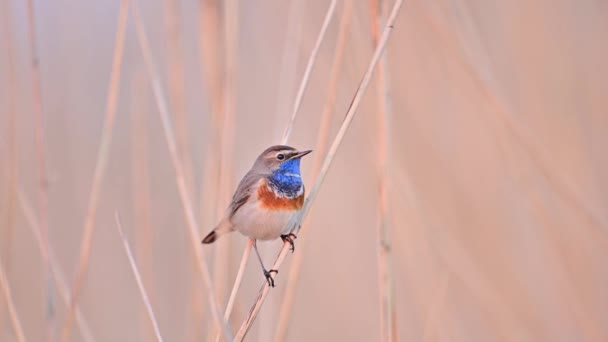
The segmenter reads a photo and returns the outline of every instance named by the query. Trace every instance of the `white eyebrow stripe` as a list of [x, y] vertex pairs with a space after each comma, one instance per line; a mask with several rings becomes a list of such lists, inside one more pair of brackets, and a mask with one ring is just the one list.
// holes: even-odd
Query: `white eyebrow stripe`
[[283, 175], [287, 176], [299, 178], [300, 178], [302, 177], [298, 174], [290, 173], [286, 173]]

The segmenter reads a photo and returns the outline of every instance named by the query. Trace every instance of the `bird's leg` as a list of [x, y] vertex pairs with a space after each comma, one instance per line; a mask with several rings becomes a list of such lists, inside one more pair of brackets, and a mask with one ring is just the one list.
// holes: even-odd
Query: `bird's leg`
[[295, 234], [291, 233], [288, 234], [284, 235], [281, 235], [281, 240], [282, 238], [283, 242], [287, 242], [290, 244], [292, 254], [295, 250], [294, 240], [298, 237]]
[[274, 287], [275, 285], [274, 280], [271, 274], [274, 272], [274, 273], [278, 274], [278, 271], [273, 269], [269, 270], [266, 270], [263, 263], [262, 259], [257, 248], [257, 241], [253, 239], [253, 245], [257, 256], [261, 266], [263, 270], [263, 273], [269, 285], [269, 286]]

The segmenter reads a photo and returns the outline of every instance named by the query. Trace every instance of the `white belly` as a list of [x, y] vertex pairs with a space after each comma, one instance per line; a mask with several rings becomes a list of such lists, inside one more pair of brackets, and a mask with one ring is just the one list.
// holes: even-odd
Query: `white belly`
[[232, 222], [235, 230], [250, 238], [261, 240], [269, 240], [276, 239], [283, 235], [290, 233], [294, 229], [300, 210], [269, 210], [260, 208], [257, 199], [246, 203], [242, 206], [232, 218]]

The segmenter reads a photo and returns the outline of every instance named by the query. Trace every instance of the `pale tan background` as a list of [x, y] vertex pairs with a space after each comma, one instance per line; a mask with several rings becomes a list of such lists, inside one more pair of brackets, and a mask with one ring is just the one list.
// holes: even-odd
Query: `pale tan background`
[[[399, 341], [608, 341], [608, 153], [608, 67], [608, 5], [601, 1], [429, 1], [411, 0], [403, 6], [387, 50], [391, 98], [389, 175], [394, 283]], [[114, 224], [114, 209], [120, 210], [131, 244], [144, 256], [142, 270], [166, 341], [199, 341], [209, 336], [210, 316], [200, 276], [196, 273], [172, 166], [132, 23], [129, 17], [114, 136], [100, 198], [89, 271], [80, 305], [97, 341], [139, 341], [153, 338], [137, 288]], [[287, 341], [377, 341], [380, 333], [376, 253], [377, 195], [377, 127], [375, 90], [372, 86], [358, 112], [313, 207], [308, 244], [295, 250], [306, 255], [299, 284], [286, 284], [290, 255], [248, 338], [253, 341], [271, 341], [285, 286], [298, 286]], [[117, 1], [34, 1], [41, 71], [48, 192], [49, 243], [58, 255], [58, 265], [71, 280], [75, 271], [101, 133], [119, 5]], [[295, 17], [289, 17], [290, 1], [239, 1], [237, 83], [232, 163], [221, 208], [260, 151], [279, 140], [292, 106], [295, 91], [329, 2], [307, 0]], [[38, 215], [38, 177], [26, 8], [22, 1], [8, 1], [13, 44], [0, 43], [0, 252], [27, 340], [46, 340], [47, 288], [41, 254], [19, 203], [11, 209], [9, 95], [15, 99], [18, 185]], [[194, 178], [190, 184], [203, 236], [215, 223], [214, 196], [203, 188], [203, 180], [216, 165], [209, 155], [213, 124], [207, 86], [203, 79], [199, 2], [181, 0], [179, 15], [183, 77], [183, 96]], [[331, 133], [333, 138], [373, 51], [369, 30], [368, 1], [355, 3]], [[313, 73], [290, 143], [299, 148], [314, 148], [331, 65], [342, 4], [341, 0]], [[159, 0], [139, 2], [168, 95], [167, 62], [174, 46], [166, 32], [166, 4]], [[224, 304], [246, 240], [235, 233], [204, 252], [211, 267], [216, 249], [227, 249], [223, 277], [216, 278]], [[263, 279], [255, 259], [249, 263], [231, 325], [235, 329], [250, 306]], [[0, 341], [15, 341], [3, 296], [0, 302]], [[56, 328], [59, 332], [66, 312], [64, 303], [54, 295]], [[302, 25], [300, 42], [287, 41], [289, 21]], [[145, 255], [145, 237], [135, 232], [142, 222], [148, 216], [150, 251]], [[264, 244], [265, 262], [270, 263], [281, 243]], [[312, 156], [303, 160], [304, 181], [311, 183]], [[9, 83], [8, 53], [14, 54], [16, 83]], [[150, 205], [137, 220], [138, 192]], [[131, 153], [137, 139], [147, 147], [147, 154]], [[143, 117], [134, 127], [131, 116], [134, 110]], [[72, 340], [82, 340], [76, 327]]]

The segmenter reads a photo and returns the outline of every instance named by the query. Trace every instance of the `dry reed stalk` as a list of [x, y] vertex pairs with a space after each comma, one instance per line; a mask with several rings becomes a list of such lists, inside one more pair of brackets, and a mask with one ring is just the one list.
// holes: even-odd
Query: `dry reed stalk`
[[[325, 158], [318, 177], [315, 182], [309, 195], [305, 201], [300, 219], [300, 221], [307, 215], [311, 205], [314, 200], [339, 147], [359, 105], [372, 77], [373, 71], [383, 52], [393, 27], [394, 22], [404, 1], [402, 0], [396, 0], [389, 16], [381, 37], [366, 71], [359, 85], [351, 103], [339, 131], [333, 141]], [[256, 300], [242, 324], [234, 339], [237, 341], [242, 341], [255, 319], [267, 295], [269, 288], [268, 283], [264, 282], [260, 290]], [[284, 259], [290, 247], [289, 243], [285, 242], [272, 268], [278, 270]], [[296, 230], [296, 236], [299, 231], [299, 226]]]
[[[315, 146], [315, 156], [313, 164], [312, 179], [316, 179], [323, 160], [322, 156], [325, 152], [329, 136], [329, 130], [333, 111], [335, 107], [335, 103], [343, 60], [348, 30], [352, 16], [353, 1], [345, 1], [342, 12], [336, 44], [336, 50], [332, 64], [328, 86], [327, 95], [322, 114], [317, 139]], [[300, 252], [295, 254], [287, 277], [285, 293], [281, 301], [281, 306], [278, 317], [279, 320], [275, 334], [274, 341], [285, 341], [294, 301], [297, 282], [303, 259], [303, 252], [307, 234], [305, 234], [311, 216], [308, 215], [303, 224], [298, 237], [298, 244]]]
[[213, 317], [218, 327], [221, 327], [227, 341], [232, 341], [231, 333], [227, 324], [222, 318], [220, 314], [219, 307], [213, 288], [210, 274], [204, 256], [200, 247], [199, 238], [199, 229], [194, 214], [192, 204], [189, 198], [184, 176], [184, 172], [177, 153], [177, 147], [174, 133], [167, 105], [158, 73], [151, 54], [148, 38], [138, 9], [137, 3], [133, 1], [133, 6], [132, 10], [135, 23], [138, 40], [151, 84], [153, 92], [161, 119], [167, 145], [175, 172], [175, 178], [187, 223], [188, 230], [192, 247], [198, 267], [197, 269], [201, 274], [207, 293]]
[[2, 259], [0, 259], [0, 288], [1, 286], [6, 301], [12, 325], [16, 336], [19, 342], [25, 342], [26, 340], [22, 326], [21, 322], [17, 313], [13, 300], [9, 283], [4, 270], [3, 263]]
[[[199, 44], [202, 62], [202, 82], [210, 96], [209, 111], [211, 115], [211, 129], [208, 135], [204, 155], [205, 165], [199, 194], [200, 220], [202, 226], [209, 226], [214, 223], [217, 210], [217, 201], [219, 194], [220, 163], [218, 163], [220, 146], [220, 137], [224, 113], [222, 78], [223, 65], [221, 63], [220, 53], [223, 51], [220, 42], [220, 8], [219, 0], [201, 0], [200, 4], [199, 19]], [[203, 322], [203, 299], [199, 291], [193, 286], [192, 306], [194, 315], [193, 322]], [[206, 329], [199, 323], [194, 325], [199, 329], [211, 331], [213, 329]], [[202, 336], [202, 332], [193, 332], [194, 339], [198, 340], [197, 336]]]
[[[230, 317], [236, 297], [236, 295], [242, 282], [242, 278], [244, 274], [244, 270], [248, 260], [253, 244], [253, 240], [248, 239], [246, 246], [241, 259], [236, 278], [234, 282], [226, 308], [224, 315], [224, 319], [229, 322]], [[216, 342], [220, 342], [222, 336], [218, 333], [215, 339]]]
[[111, 72], [105, 111], [104, 125], [100, 142], [89, 200], [83, 235], [80, 247], [80, 255], [78, 268], [72, 285], [71, 299], [67, 314], [62, 330], [62, 341], [66, 342], [69, 341], [74, 318], [74, 310], [79, 300], [90, 258], [90, 249], [95, 225], [95, 221], [102, 180], [104, 176], [112, 138], [118, 93], [119, 89], [125, 37], [129, 0], [121, 0], [120, 5]]
[[[145, 104], [147, 98], [144, 91], [145, 85], [145, 74], [139, 68], [135, 73], [131, 83], [131, 135], [132, 155], [131, 159], [132, 165], [133, 202], [135, 225], [135, 250], [143, 280], [148, 286], [148, 292], [151, 298], [154, 299], [153, 255], [152, 251], [153, 237], [150, 219], [150, 202], [148, 158], [149, 154], [148, 139], [148, 125]], [[140, 326], [143, 340], [150, 340], [149, 331], [147, 324], [147, 312], [143, 308], [140, 317]]]
[[28, 28], [28, 37], [31, 56], [30, 64], [31, 68], [32, 86], [32, 100], [35, 119], [35, 125], [38, 167], [38, 193], [39, 217], [42, 236], [44, 243], [43, 257], [44, 279], [47, 291], [47, 314], [46, 318], [47, 324], [47, 340], [51, 341], [54, 340], [54, 328], [55, 324], [54, 307], [54, 297], [52, 285], [50, 265], [48, 258], [48, 250], [49, 246], [48, 233], [48, 221], [47, 217], [48, 199], [45, 154], [44, 119], [42, 105], [40, 66], [40, 59], [37, 47], [36, 22], [34, 12], [33, 0], [27, 0], [27, 6]]
[[568, 177], [561, 176], [554, 171], [561, 168], [558, 167], [544, 166], [552, 159], [544, 155], [543, 148], [537, 145], [533, 133], [509, 114], [512, 110], [507, 108], [506, 102], [499, 98], [498, 93], [491, 83], [494, 78], [493, 74], [490, 78], [490, 81], [475, 68], [471, 63], [464, 61], [481, 91], [497, 110], [501, 122], [520, 145], [522, 149], [539, 170], [541, 174], [549, 183], [554, 185], [553, 190], [566, 201], [581, 210], [590, 222], [605, 232], [608, 225], [608, 219], [603, 215], [599, 209], [590, 204], [585, 202], [584, 198], [577, 190], [577, 186], [573, 185], [568, 181]]
[[118, 212], [115, 212], [115, 218], [117, 229], [119, 233], [132, 270], [138, 286], [138, 288], [150, 320], [153, 326], [155, 334], [157, 341], [162, 342], [163, 340], [159, 328], [157, 320], [155, 315], [149, 298], [143, 283], [142, 279], [132, 252], [127, 239], [124, 233]]
[[[292, 115], [288, 123], [281, 143], [286, 144], [291, 132], [298, 111], [300, 107], [304, 92], [308, 83], [312, 69], [315, 63], [321, 43], [322, 43], [334, 13], [337, 1], [336, 0], [332, 0], [328, 8], [320, 31], [314, 46], [309, 57], [308, 61], [294, 104]], [[249, 240], [240, 264], [230, 297], [232, 300], [236, 297], [244, 271], [249, 256], [250, 244]], [[296, 2], [292, 2], [292, 8], [294, 8]], [[227, 312], [228, 316], [231, 313]]]
[[[226, 309], [224, 312], [224, 318], [228, 323], [230, 320], [230, 315], [234, 306], [234, 302], [236, 298], [236, 295], [243, 280], [243, 274], [245, 274], [245, 266], [247, 266], [247, 262], [249, 259], [249, 253], [251, 253], [251, 246], [253, 246], [253, 240], [249, 239], [248, 238], [243, 255], [241, 258], [241, 263], [239, 264], [239, 268], [236, 274], [236, 278], [232, 287], [232, 291], [230, 291], [230, 298], [228, 298], [228, 304], [226, 304]], [[219, 342], [222, 336], [218, 333], [215, 338], [215, 342]]]
[[[220, 148], [220, 134], [222, 130], [223, 115], [224, 111], [222, 75], [220, 71], [223, 67], [219, 54], [223, 51], [220, 44], [220, 22], [219, 18], [220, 12], [218, 0], [202, 0], [200, 8], [200, 35], [199, 43], [201, 54], [202, 73], [201, 77], [203, 84], [210, 96], [209, 110], [212, 120], [212, 128], [208, 135], [207, 149], [204, 153], [205, 157], [205, 170], [199, 195], [201, 222], [207, 217], [213, 217], [216, 211], [215, 202], [218, 196], [219, 186], [219, 166], [217, 152]], [[210, 223], [216, 220], [211, 218]]]
[[[227, 295], [227, 286], [230, 256], [230, 250], [231, 244], [228, 240], [215, 245], [213, 252], [214, 269], [213, 270], [215, 287], [220, 289], [217, 294], [218, 302], [223, 303]], [[226, 150], [222, 147], [226, 146], [222, 142], [220, 145], [220, 153], [223, 157], [220, 158], [222, 162], [219, 166], [218, 171], [219, 177], [218, 190], [216, 194], [215, 207], [215, 212], [214, 217], [221, 217], [224, 210], [219, 204], [228, 202], [226, 196], [230, 191], [230, 183], [229, 181], [232, 168], [231, 162], [227, 162], [228, 156]], [[208, 339], [211, 340], [215, 336], [215, 332], [209, 331]], [[221, 141], [226, 141], [222, 137]]]
[[237, 66], [238, 47], [239, 13], [238, 0], [227, 0], [224, 5], [224, 27], [225, 71], [223, 87], [225, 92], [223, 100], [224, 104], [224, 121], [222, 129], [222, 160], [225, 164], [220, 171], [225, 172], [230, 170], [231, 166], [230, 159], [226, 157], [231, 155], [233, 142], [236, 100], [236, 88]]
[[[238, 287], [242, 281], [243, 273], [241, 272], [237, 274], [237, 279], [235, 279], [233, 290], [231, 291], [231, 295], [227, 304], [225, 315], [225, 319], [228, 320], [233, 308], [234, 303], [236, 295], [238, 291]], [[251, 249], [253, 245], [253, 240], [249, 239], [244, 250], [239, 269], [244, 268], [244, 266], [247, 262]]]
[[[224, 68], [220, 56], [223, 51], [223, 47], [220, 43], [220, 5], [218, 0], [202, 0], [200, 10], [200, 38], [199, 43], [202, 56], [202, 73], [201, 78], [206, 89], [210, 96], [209, 110], [212, 120], [211, 124], [212, 128], [208, 136], [207, 151], [205, 151], [205, 170], [199, 195], [201, 222], [204, 222], [206, 217], [212, 217], [216, 215], [219, 190], [221, 161], [216, 162], [222, 158], [219, 154], [221, 142], [221, 134], [223, 130], [224, 114], [225, 110], [224, 105], [223, 72], [221, 72]], [[209, 220], [211, 225], [215, 218]]]
[[186, 107], [185, 102], [185, 86], [184, 63], [182, 40], [180, 6], [179, 0], [164, 0], [164, 13], [168, 59], [168, 80], [169, 100], [175, 124], [176, 134], [179, 156], [184, 168], [186, 183], [191, 191], [191, 198], [194, 193], [193, 163], [190, 148], [190, 136], [188, 128], [189, 127]]
[[[378, 244], [377, 248], [378, 256], [378, 277], [380, 308], [380, 319], [381, 341], [396, 341], [397, 336], [396, 319], [396, 313], [392, 281], [393, 276], [390, 265], [391, 245], [391, 240], [389, 216], [389, 199], [388, 194], [389, 180], [388, 175], [389, 171], [388, 158], [390, 151], [388, 151], [390, 139], [388, 127], [388, 119], [390, 106], [389, 85], [387, 78], [387, 57], [385, 53], [378, 64], [376, 74], [377, 80], [376, 89], [377, 93], [378, 143], [377, 159], [378, 167], [378, 184], [379, 188], [378, 197], [378, 203], [379, 221], [377, 227]], [[388, 7], [385, 0], [370, 0], [370, 17], [372, 41], [374, 46], [378, 45], [379, 35], [379, 30], [382, 24], [382, 20]]]
[[[17, 195], [20, 208], [27, 222], [28, 227], [34, 236], [41, 254], [44, 252], [44, 243], [38, 222], [33, 209], [27, 200], [21, 188], [17, 190]], [[50, 245], [47, 253], [53, 274], [52, 280], [53, 279], [59, 295], [61, 299], [66, 306], [69, 306], [70, 302], [70, 291], [69, 293], [66, 277], [57, 261], [57, 257], [52, 247]], [[87, 321], [81, 311], [78, 305], [75, 310], [76, 323], [81, 333], [83, 340], [87, 342], [95, 342]]]
[[[215, 261], [214, 270], [216, 287], [217, 286], [225, 287], [226, 280], [230, 255], [228, 246], [222, 245], [218, 245], [215, 250]], [[249, 240], [243, 253], [243, 254], [237, 275], [230, 294], [224, 314], [224, 318], [228, 323], [234, 301], [242, 280], [243, 272], [249, 256], [250, 249], [251, 249]], [[216, 207], [215, 217], [219, 217], [222, 213], [222, 208], [217, 203], [226, 203], [226, 198], [225, 194], [229, 192], [228, 187], [228, 181], [220, 182], [219, 190], [217, 194]], [[219, 331], [216, 334], [216, 340], [219, 340], [221, 336]], [[226, 296], [223, 292], [220, 300]], [[221, 179], [225, 179], [225, 177], [220, 177]]]
[[[513, 110], [501, 95], [500, 85], [490, 66], [490, 59], [477, 33], [474, 38], [480, 48], [481, 53], [472, 53], [460, 37], [456, 37], [456, 47], [461, 52], [458, 61], [471, 76], [472, 82], [495, 110], [497, 115], [491, 117], [498, 124], [504, 127], [507, 131], [520, 146], [522, 151], [538, 169], [541, 176], [545, 178], [547, 182], [554, 187], [547, 187], [552, 190], [566, 202], [576, 207], [585, 215], [587, 220], [604, 232], [608, 224], [607, 218], [596, 208], [583, 200], [577, 191], [577, 187], [572, 185], [566, 178], [557, 174], [552, 170], [559, 170], [559, 167], [547, 167], [546, 164], [550, 165], [551, 157], [545, 157], [543, 149], [535, 144], [536, 140], [526, 127], [517, 120], [514, 120]], [[595, 320], [577, 303], [571, 303], [571, 310], [575, 320], [588, 340], [604, 340], [605, 338], [599, 323]], [[559, 283], [560, 289], [572, 296], [574, 291], [567, 283]], [[468, 25], [472, 26], [470, 17]]]
[[317, 39], [309, 57], [306, 68], [304, 73], [295, 99], [293, 108], [290, 119], [287, 125], [280, 144], [286, 144], [289, 139], [297, 114], [300, 108], [304, 93], [307, 87], [314, 64], [315, 64], [319, 49], [323, 41], [334, 14], [337, 0], [331, 0], [330, 4], [328, 8], [320, 31], [317, 37]]
[[[505, 128], [508, 133], [519, 146], [523, 153], [539, 171], [540, 175], [552, 186], [546, 188], [554, 192], [563, 200], [579, 210], [591, 224], [599, 229], [603, 229], [608, 226], [608, 222], [598, 209], [586, 202], [569, 182], [554, 172], [560, 168], [548, 166], [550, 158], [544, 156], [543, 149], [535, 144], [535, 140], [527, 128], [513, 118], [512, 111], [507, 101], [500, 97], [501, 91], [495, 75], [491, 72], [491, 68], [487, 66], [489, 58], [485, 50], [481, 49], [481, 55], [486, 57], [479, 60], [480, 53], [473, 53], [467, 50], [466, 44], [458, 37], [454, 37], [454, 32], [445, 27], [442, 21], [429, 16], [434, 29], [442, 36], [451, 49], [455, 51], [456, 60], [471, 77], [474, 85], [490, 106], [495, 109], [496, 116], [487, 117], [496, 124]], [[601, 339], [602, 333], [598, 324], [594, 324], [594, 320], [578, 305], [574, 305], [571, 311], [586, 337], [591, 340]], [[572, 289], [567, 291], [572, 293]]]
[[[8, 155], [6, 163], [7, 167], [6, 204], [6, 219], [0, 240], [0, 257], [5, 262], [4, 266], [8, 276], [10, 273], [10, 266], [11, 262], [10, 257], [12, 253], [12, 237], [15, 225], [16, 196], [17, 178], [18, 173], [16, 131], [17, 127], [16, 96], [17, 98], [15, 59], [11, 13], [8, 1], [1, 1], [2, 6], [0, 11], [2, 14], [2, 21], [4, 25], [3, 43], [6, 50], [7, 62], [7, 110], [8, 112], [7, 117], [8, 121], [6, 127], [7, 131], [5, 132], [8, 142], [6, 142]], [[4, 310], [4, 306], [0, 298], [0, 322], [3, 322]]]
[[[496, 320], [490, 320], [488, 329], [495, 331], [500, 340], [508, 340], [504, 332], [499, 329], [502, 325], [512, 330], [515, 326], [513, 317], [518, 314], [505, 311], [513, 311], [507, 302], [495, 291], [481, 271], [475, 267], [472, 259], [462, 248], [459, 244], [453, 244], [454, 237], [445, 239], [441, 237], [437, 243], [442, 245], [436, 255], [439, 269], [448, 271], [445, 273], [461, 274], [462, 285], [488, 307], [506, 308], [508, 310], [500, 310], [495, 313], [500, 317]], [[411, 210], [407, 213], [412, 213], [419, 225], [426, 227], [420, 231], [425, 235], [428, 230], [432, 231], [437, 229], [436, 225], [429, 218], [437, 215], [436, 211], [429, 213], [423, 202], [416, 193], [411, 175], [406, 171], [402, 173], [392, 172], [392, 178], [395, 183], [394, 189], [398, 190], [397, 193]], [[441, 310], [441, 305], [445, 305], [445, 298], [436, 297], [429, 306], [424, 303], [418, 307], [425, 308], [437, 304]], [[426, 236], [418, 239], [425, 242], [430, 237]], [[393, 220], [396, 221], [395, 212], [393, 212]], [[395, 230], [396, 234], [403, 231]], [[433, 237], [436, 241], [438, 236]]]
[[608, 225], [608, 218], [601, 214], [600, 210], [585, 202], [576, 190], [576, 186], [571, 185], [564, 177], [554, 174], [555, 170], [559, 170], [559, 167], [548, 167], [543, 164], [552, 159], [543, 155], [543, 149], [535, 144], [534, 135], [523, 125], [516, 120], [509, 114], [513, 111], [504, 100], [500, 98], [496, 79], [494, 75], [489, 73], [490, 67], [485, 74], [479, 71], [476, 64], [466, 58], [473, 59], [471, 54], [467, 55], [466, 45], [457, 38], [451, 38], [453, 31], [447, 28], [434, 18], [428, 16], [435, 30], [444, 37], [450, 48], [459, 51], [457, 62], [469, 73], [479, 91], [496, 110], [497, 116], [500, 122], [513, 137], [516, 142], [520, 145], [522, 150], [539, 170], [541, 174], [549, 183], [554, 185], [553, 190], [563, 199], [578, 208], [594, 226], [604, 230]]
[[[229, 199], [228, 195], [232, 187], [233, 163], [235, 133], [236, 95], [237, 68], [239, 28], [239, 11], [238, 0], [229, 0], [224, 2], [223, 30], [224, 36], [224, 60], [225, 58], [223, 81], [223, 109], [219, 145], [220, 158], [219, 169], [219, 185], [216, 203], [216, 217], [220, 217], [226, 209], [219, 203], [227, 203]], [[230, 243], [219, 243], [215, 249], [215, 264], [214, 272], [216, 289], [221, 289], [218, 294], [218, 300], [223, 301], [226, 296], [230, 255]], [[215, 335], [210, 331], [209, 340]]]
[[[289, 110], [287, 105], [291, 98], [296, 75], [298, 57], [300, 53], [303, 23], [301, 12], [305, 0], [294, 0], [289, 2], [289, 6], [286, 18], [286, 29], [279, 78], [276, 101], [276, 117], [275, 122], [280, 123], [285, 115]], [[283, 132], [277, 132], [276, 139], [280, 137]]]

